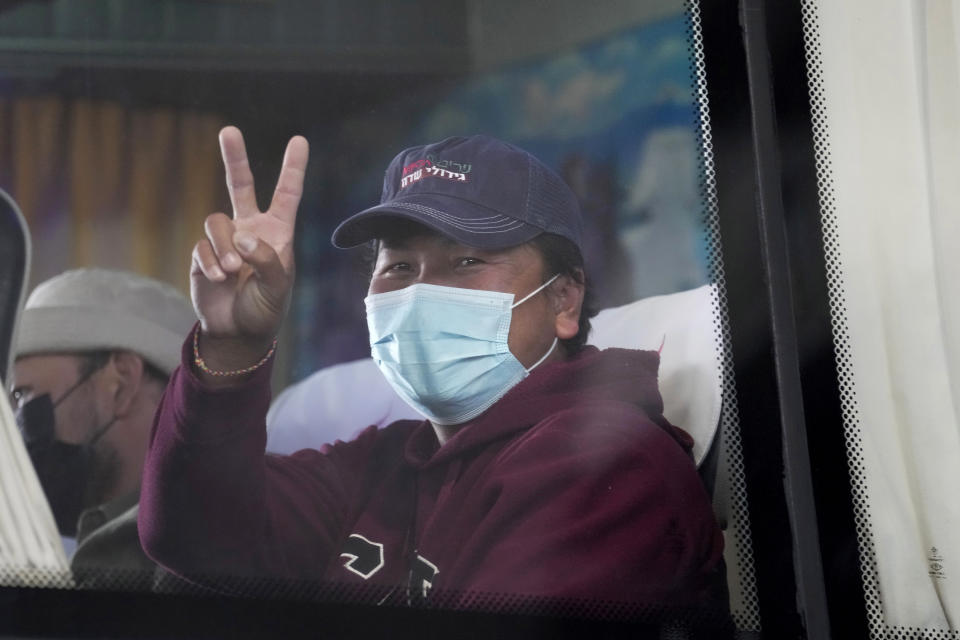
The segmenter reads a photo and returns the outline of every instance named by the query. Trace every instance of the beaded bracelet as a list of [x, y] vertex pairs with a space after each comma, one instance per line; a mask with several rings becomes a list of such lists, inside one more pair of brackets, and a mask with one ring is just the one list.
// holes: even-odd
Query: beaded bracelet
[[200, 326], [198, 325], [194, 332], [193, 341], [193, 345], [194, 365], [206, 374], [214, 376], [236, 376], [250, 373], [264, 365], [275, 352], [277, 344], [277, 338], [274, 339], [266, 355], [254, 365], [241, 369], [229, 371], [221, 371], [210, 369], [199, 354], [199, 340]]

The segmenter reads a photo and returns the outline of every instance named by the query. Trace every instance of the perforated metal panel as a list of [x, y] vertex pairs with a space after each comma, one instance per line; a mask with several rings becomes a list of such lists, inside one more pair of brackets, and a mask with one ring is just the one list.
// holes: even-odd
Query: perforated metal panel
[[691, 1], [687, 6], [689, 25], [689, 38], [698, 111], [698, 141], [700, 149], [701, 175], [700, 187], [708, 246], [708, 266], [711, 280], [714, 284], [714, 323], [716, 342], [720, 349], [723, 386], [723, 402], [720, 431], [722, 449], [715, 500], [726, 500], [727, 526], [725, 533], [728, 580], [731, 596], [731, 612], [738, 630], [760, 632], [760, 621], [756, 581], [751, 546], [751, 536], [740, 431], [740, 423], [737, 409], [730, 335], [727, 312], [725, 275], [723, 264], [710, 123], [708, 114], [709, 96], [700, 23], [699, 2]]

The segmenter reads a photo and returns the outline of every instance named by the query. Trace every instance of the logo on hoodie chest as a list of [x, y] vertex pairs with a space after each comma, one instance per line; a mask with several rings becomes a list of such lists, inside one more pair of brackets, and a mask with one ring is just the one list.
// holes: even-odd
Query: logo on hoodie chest
[[[340, 554], [345, 569], [365, 580], [369, 580], [387, 565], [384, 552], [384, 544], [370, 539], [358, 533], [353, 533], [348, 537]], [[433, 585], [434, 579], [439, 573], [439, 567], [419, 553], [414, 551], [408, 567], [407, 594], [408, 602], [420, 601], [427, 598]]]
[[373, 576], [385, 566], [384, 551], [384, 545], [370, 540], [359, 534], [353, 533], [346, 540], [340, 557], [345, 559], [343, 564], [344, 568], [366, 580]]

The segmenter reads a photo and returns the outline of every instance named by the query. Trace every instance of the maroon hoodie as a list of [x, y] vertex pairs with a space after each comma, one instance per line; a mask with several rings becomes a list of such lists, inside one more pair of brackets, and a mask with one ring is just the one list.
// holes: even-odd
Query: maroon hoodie
[[723, 606], [722, 536], [689, 453], [690, 437], [664, 420], [657, 384], [658, 353], [588, 347], [571, 361], [542, 365], [481, 416], [470, 422], [441, 448], [429, 422], [399, 421], [381, 430], [371, 426], [356, 439], [284, 456], [265, 455], [265, 417], [270, 400], [269, 371], [265, 366], [240, 386], [211, 390], [185, 364], [175, 371], [158, 412], [145, 468], [139, 514], [140, 539], [149, 556], [174, 573], [289, 578], [382, 586], [414, 598], [455, 592], [454, 606], [472, 606], [483, 593], [663, 604]]

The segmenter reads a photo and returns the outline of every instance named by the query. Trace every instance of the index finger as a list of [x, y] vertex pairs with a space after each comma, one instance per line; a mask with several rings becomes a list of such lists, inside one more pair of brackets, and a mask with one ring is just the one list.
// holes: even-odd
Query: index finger
[[227, 185], [235, 219], [246, 217], [259, 213], [255, 193], [254, 180], [250, 167], [243, 137], [239, 129], [232, 126], [226, 126], [220, 132], [219, 138], [225, 171]]
[[292, 224], [295, 220], [298, 205], [302, 196], [305, 171], [309, 154], [309, 144], [303, 136], [294, 136], [288, 143], [284, 157], [283, 163], [270, 207], [269, 213], [286, 222]]

